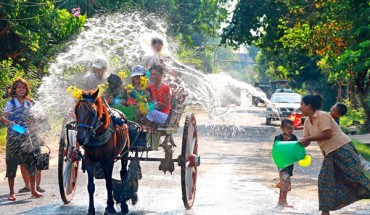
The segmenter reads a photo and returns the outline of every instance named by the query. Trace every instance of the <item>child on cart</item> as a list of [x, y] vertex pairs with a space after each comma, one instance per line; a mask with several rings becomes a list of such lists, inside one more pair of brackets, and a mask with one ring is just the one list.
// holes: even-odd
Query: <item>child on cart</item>
[[151, 78], [153, 83], [148, 86], [150, 91], [151, 97], [150, 101], [154, 102], [155, 108], [146, 115], [146, 119], [153, 123], [160, 124], [165, 124], [169, 114], [171, 106], [171, 93], [169, 85], [162, 82], [165, 69], [163, 65], [158, 64], [154, 64], [150, 69]]
[[[278, 206], [285, 207], [293, 207], [287, 204], [287, 194], [291, 189], [291, 182], [290, 177], [293, 176], [293, 172], [294, 164], [291, 165], [282, 169], [278, 168], [280, 181], [275, 185], [279, 188], [280, 188], [279, 198], [278, 202]], [[294, 123], [289, 119], [283, 119], [281, 122], [281, 126], [282, 134], [275, 136], [274, 141], [298, 141], [297, 137], [293, 134], [294, 127]]]
[[108, 86], [108, 87], [104, 94], [104, 97], [109, 105], [112, 106], [116, 106], [125, 105], [127, 104], [127, 100], [128, 98], [126, 93], [123, 88], [123, 82], [121, 78], [118, 75], [114, 74], [109, 74], [111, 75], [107, 78]]

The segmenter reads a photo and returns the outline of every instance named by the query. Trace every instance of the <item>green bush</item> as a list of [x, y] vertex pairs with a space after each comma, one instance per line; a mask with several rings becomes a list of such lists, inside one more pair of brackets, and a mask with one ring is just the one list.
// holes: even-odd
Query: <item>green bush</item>
[[351, 105], [350, 101], [348, 99], [343, 102], [347, 107], [347, 114], [341, 117], [340, 118], [340, 125], [345, 126], [343, 127], [348, 127], [356, 125], [363, 125], [365, 122], [365, 113], [363, 108], [359, 108], [358, 110], [352, 108]]

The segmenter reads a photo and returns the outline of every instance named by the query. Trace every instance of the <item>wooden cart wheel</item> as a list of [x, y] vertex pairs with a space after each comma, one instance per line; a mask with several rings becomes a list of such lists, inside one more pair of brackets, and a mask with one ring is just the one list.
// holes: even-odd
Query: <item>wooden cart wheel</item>
[[76, 131], [63, 128], [60, 140], [59, 154], [58, 165], [58, 182], [60, 190], [61, 198], [65, 204], [69, 203], [72, 199], [74, 195], [76, 187], [77, 177], [79, 165], [79, 160], [76, 153], [73, 149], [75, 148], [80, 149], [75, 137], [76, 135]]
[[181, 167], [181, 176], [182, 196], [185, 208], [190, 209], [193, 205], [195, 197], [196, 190], [197, 172], [197, 168], [200, 164], [200, 158], [198, 154], [198, 143], [196, 122], [194, 114], [190, 113], [186, 118], [184, 127], [182, 145], [181, 154], [179, 158], [179, 164]]

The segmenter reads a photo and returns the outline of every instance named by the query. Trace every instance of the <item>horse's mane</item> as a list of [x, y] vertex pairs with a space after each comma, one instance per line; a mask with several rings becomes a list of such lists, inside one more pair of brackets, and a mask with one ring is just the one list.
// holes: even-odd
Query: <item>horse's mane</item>
[[[97, 107], [97, 112], [98, 118], [103, 118], [103, 112], [105, 117], [104, 128], [106, 129], [108, 128], [110, 120], [109, 112], [107, 108], [102, 101], [102, 100], [99, 96], [95, 99]], [[90, 97], [95, 92], [91, 91], [90, 92], [85, 94], [86, 95], [88, 95]], [[81, 100], [80, 100], [76, 103], [75, 108], [81, 103]]]
[[98, 96], [95, 100], [97, 101], [97, 107], [98, 117], [102, 117], [104, 112], [105, 117], [104, 128], [107, 129], [109, 125], [110, 119], [109, 112], [107, 108], [103, 103], [101, 98], [99, 97]]

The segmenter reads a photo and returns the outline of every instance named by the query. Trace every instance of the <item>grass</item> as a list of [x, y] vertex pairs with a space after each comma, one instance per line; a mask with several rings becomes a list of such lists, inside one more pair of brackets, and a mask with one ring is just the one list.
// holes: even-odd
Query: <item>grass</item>
[[6, 129], [6, 127], [0, 127], [0, 148], [5, 148], [6, 144], [7, 127]]
[[[370, 144], [362, 144], [361, 142], [354, 138], [351, 138], [354, 145], [356, 149], [361, 156], [368, 161], [370, 161]], [[368, 178], [369, 177], [370, 179], [370, 173], [368, 171], [364, 171]]]
[[352, 142], [356, 148], [360, 155], [361, 154], [366, 160], [370, 161], [370, 145], [368, 144], [363, 144], [356, 139], [354, 138], [352, 138]]

